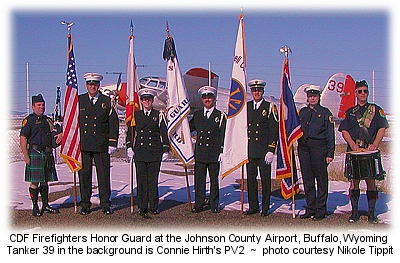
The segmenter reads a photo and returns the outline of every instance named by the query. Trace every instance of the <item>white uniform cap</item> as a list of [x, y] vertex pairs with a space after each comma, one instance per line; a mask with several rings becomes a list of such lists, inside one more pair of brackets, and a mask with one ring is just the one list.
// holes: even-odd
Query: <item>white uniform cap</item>
[[103, 78], [103, 76], [97, 73], [89, 72], [90, 73], [86, 73], [82, 76], [85, 78], [86, 82], [100, 82]]
[[138, 95], [140, 98], [149, 97], [153, 98], [157, 95], [156, 91], [153, 90], [148, 88], [143, 88], [138, 91]]
[[307, 87], [303, 90], [307, 93], [315, 94], [319, 94], [321, 93], [321, 89], [320, 86], [315, 85], [311, 85]]
[[210, 86], [204, 86], [200, 88], [199, 88], [198, 92], [201, 97], [209, 95], [213, 95], [215, 98], [216, 93], [216, 89], [214, 87]]
[[265, 85], [266, 87], [266, 82], [260, 79], [254, 79], [248, 82], [248, 87], [249, 85], [250, 89], [255, 88], [260, 88], [264, 89]]

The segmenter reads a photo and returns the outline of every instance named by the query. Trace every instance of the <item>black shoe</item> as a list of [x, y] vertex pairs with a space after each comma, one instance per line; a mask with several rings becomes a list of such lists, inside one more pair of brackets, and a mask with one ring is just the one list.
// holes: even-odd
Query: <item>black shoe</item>
[[378, 222], [378, 218], [377, 217], [373, 215], [369, 215], [368, 218], [368, 222], [372, 224], [377, 224]]
[[313, 216], [312, 219], [314, 221], [319, 221], [325, 219], [325, 216]]
[[314, 213], [311, 213], [307, 212], [301, 215], [300, 216], [301, 219], [313, 218], [314, 217]]
[[262, 211], [261, 216], [264, 217], [268, 216], [271, 214], [267, 211]]
[[210, 210], [213, 212], [211, 213], [220, 213], [220, 210], [218, 208]]
[[114, 211], [110, 208], [103, 208], [102, 210], [105, 215], [109, 215], [114, 213]]
[[37, 204], [35, 204], [34, 206], [33, 204], [32, 214], [33, 216], [38, 217], [42, 215], [39, 210], [39, 208]]
[[90, 208], [81, 208], [80, 213], [80, 215], [87, 215], [91, 213], [91, 212]]
[[360, 216], [360, 214], [358, 213], [354, 213], [354, 211], [350, 217], [349, 216], [348, 222], [350, 223], [354, 223], [359, 220]]
[[260, 211], [256, 209], [257, 210], [247, 210], [245, 211], [245, 215], [251, 215], [255, 214], [260, 213]]
[[156, 215], [160, 214], [160, 211], [157, 209], [151, 209], [149, 210], [151, 214]]
[[148, 214], [145, 212], [139, 212], [139, 216], [144, 217], [142, 218], [146, 219], [150, 218]]
[[59, 209], [55, 209], [49, 205], [48, 204], [44, 206], [43, 206], [41, 211], [42, 215], [44, 213], [51, 213], [56, 214], [60, 213]]
[[203, 209], [201, 208], [194, 208], [190, 211], [193, 213], [199, 213], [203, 211]]

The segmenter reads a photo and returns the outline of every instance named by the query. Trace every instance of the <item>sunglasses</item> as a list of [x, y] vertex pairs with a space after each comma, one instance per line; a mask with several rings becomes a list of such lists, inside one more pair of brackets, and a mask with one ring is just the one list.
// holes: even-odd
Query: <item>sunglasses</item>
[[358, 90], [356, 91], [360, 94], [364, 93], [367, 94], [369, 93], [369, 90]]

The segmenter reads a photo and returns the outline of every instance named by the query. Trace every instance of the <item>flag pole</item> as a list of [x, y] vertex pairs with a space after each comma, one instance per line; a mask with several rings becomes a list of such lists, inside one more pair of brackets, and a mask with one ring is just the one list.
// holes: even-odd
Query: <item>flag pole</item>
[[245, 212], [244, 211], [244, 207], [243, 209], [244, 203], [244, 165], [242, 165], [241, 178], [241, 198], [240, 196], [241, 200], [241, 213]]
[[134, 193], [133, 195], [134, 188], [133, 177], [134, 179], [133, 172], [134, 174], [133, 163], [133, 158], [131, 158], [130, 163], [130, 180], [131, 184], [130, 182], [131, 188], [130, 196], [130, 200], [131, 214], [135, 213], [134, 212]]
[[76, 180], [76, 172], [73, 172], [73, 179], [74, 183], [73, 192], [74, 208], [74, 213], [76, 214], [78, 213], [77, 209], [78, 211], [77, 206], [77, 188], [76, 183], [77, 185]]
[[292, 151], [291, 156], [292, 156], [291, 161], [291, 173], [292, 189], [292, 218], [295, 218], [295, 193], [294, 189], [295, 187], [294, 176], [293, 163], [295, 160], [294, 151], [292, 147]]
[[189, 184], [188, 173], [187, 166], [185, 163], [184, 167], [186, 180], [186, 184], [188, 199], [188, 204], [190, 212], [192, 210], [192, 206], [191, 197]]

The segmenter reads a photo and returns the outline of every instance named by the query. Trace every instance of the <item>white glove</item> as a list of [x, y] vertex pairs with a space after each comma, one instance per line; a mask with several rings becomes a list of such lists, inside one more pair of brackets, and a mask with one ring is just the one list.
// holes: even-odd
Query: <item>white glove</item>
[[220, 153], [218, 158], [218, 162], [222, 163], [223, 155], [224, 154]]
[[166, 161], [168, 158], [168, 152], [164, 153], [163, 153], [162, 157], [162, 161]]
[[108, 152], [110, 155], [116, 151], [118, 149], [116, 147], [110, 146], [108, 148]]
[[265, 156], [265, 161], [267, 165], [270, 165], [272, 163], [274, 154], [271, 152], [267, 152], [267, 154]]
[[131, 147], [128, 148], [126, 153], [128, 158], [130, 159], [133, 158], [134, 154], [134, 153]]

